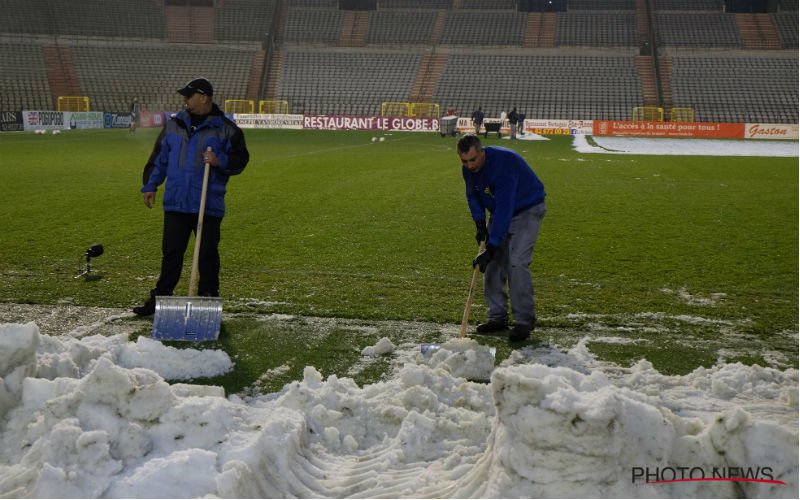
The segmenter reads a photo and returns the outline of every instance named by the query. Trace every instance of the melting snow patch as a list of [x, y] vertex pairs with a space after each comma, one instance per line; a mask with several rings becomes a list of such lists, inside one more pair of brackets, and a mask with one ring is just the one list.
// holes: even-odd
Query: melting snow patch
[[618, 137], [592, 136], [590, 142], [585, 135], [575, 135], [573, 141], [573, 149], [580, 153], [625, 154], [636, 155], [691, 155], [714, 156], [752, 156], [775, 157], [798, 157], [798, 141], [774, 141], [707, 139]]

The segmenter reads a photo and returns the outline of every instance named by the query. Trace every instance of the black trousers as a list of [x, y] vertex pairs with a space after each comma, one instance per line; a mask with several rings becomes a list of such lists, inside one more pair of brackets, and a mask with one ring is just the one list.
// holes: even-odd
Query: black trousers
[[[191, 214], [166, 211], [164, 215], [164, 225], [162, 241], [162, 257], [161, 272], [156, 287], [153, 291], [153, 295], [172, 295], [180, 279], [186, 250], [192, 232], [196, 232], [198, 214]], [[203, 228], [198, 267], [199, 273], [198, 294], [202, 296], [219, 296], [219, 282], [220, 260], [218, 249], [220, 238], [220, 229], [222, 218], [205, 215], [203, 221]]]

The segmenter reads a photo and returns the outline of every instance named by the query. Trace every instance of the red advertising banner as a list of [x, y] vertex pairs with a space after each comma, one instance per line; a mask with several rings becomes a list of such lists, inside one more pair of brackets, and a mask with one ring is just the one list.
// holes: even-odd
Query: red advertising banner
[[624, 136], [647, 137], [674, 137], [744, 139], [744, 123], [685, 122], [642, 122], [593, 120], [593, 135], [600, 136]]
[[361, 130], [394, 131], [433, 132], [439, 132], [439, 120], [435, 118], [386, 117], [385, 117], [379, 116], [303, 115], [303, 129], [343, 130]]
[[157, 112], [140, 112], [140, 120], [139, 127], [162, 127], [168, 118], [167, 113]]

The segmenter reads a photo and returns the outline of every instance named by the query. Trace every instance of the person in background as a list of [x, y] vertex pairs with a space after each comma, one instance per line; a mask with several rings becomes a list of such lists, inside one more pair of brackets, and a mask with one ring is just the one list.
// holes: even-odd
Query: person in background
[[472, 120], [475, 132], [475, 135], [479, 135], [481, 127], [483, 123], [484, 118], [484, 114], [480, 105], [472, 114], [471, 118]]
[[139, 102], [138, 97], [134, 97], [130, 104], [130, 125], [129, 132], [135, 132], [138, 125], [139, 117]]
[[185, 108], [168, 121], [159, 136], [143, 173], [143, 185], [141, 189], [147, 209], [154, 206], [158, 186], [166, 181], [163, 198], [164, 216], [161, 270], [158, 280], [144, 304], [132, 310], [138, 316], [148, 316], [155, 312], [156, 296], [170, 296], [180, 280], [184, 256], [191, 234], [197, 226], [205, 163], [211, 166], [209, 177], [199, 260], [199, 279], [198, 292], [200, 296], [219, 297], [220, 260], [218, 248], [221, 222], [225, 212], [224, 198], [230, 176], [241, 174], [250, 159], [243, 133], [235, 123], [228, 119], [212, 100], [213, 87], [206, 78], [196, 78], [177, 91], [184, 97]]
[[515, 106], [508, 115], [509, 122], [510, 126], [510, 139], [516, 140], [517, 136], [517, 127], [519, 120], [519, 115]]
[[462, 137], [457, 144], [457, 152], [462, 164], [462, 173], [465, 183], [468, 206], [476, 227], [476, 242], [486, 242], [485, 250], [477, 255], [472, 264], [484, 272], [484, 293], [488, 308], [488, 321], [476, 327], [479, 334], [488, 334], [508, 331], [509, 325], [507, 285], [515, 324], [508, 337], [511, 342], [528, 340], [536, 324], [534, 288], [530, 267], [534, 247], [546, 209], [544, 185], [521, 155], [507, 148], [491, 146], [483, 147], [478, 137], [470, 134]]

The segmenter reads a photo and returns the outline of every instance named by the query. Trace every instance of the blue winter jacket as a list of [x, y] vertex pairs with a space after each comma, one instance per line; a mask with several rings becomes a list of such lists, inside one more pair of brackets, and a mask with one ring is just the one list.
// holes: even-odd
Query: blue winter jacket
[[484, 166], [478, 173], [472, 173], [462, 165], [462, 172], [466, 186], [466, 195], [472, 217], [475, 221], [485, 220], [487, 209], [493, 216], [493, 220], [486, 245], [497, 247], [501, 245], [509, 229], [512, 217], [522, 211], [543, 202], [545, 198], [545, 192], [543, 184], [521, 155], [515, 151], [502, 147], [488, 146], [484, 148], [486, 156]]
[[209, 145], [219, 159], [219, 167], [210, 168], [205, 214], [222, 218], [225, 212], [224, 198], [229, 177], [241, 173], [249, 162], [249, 155], [242, 131], [214, 104], [211, 114], [199, 125], [193, 129], [190, 116], [185, 110], [168, 120], [157, 141], [143, 175], [143, 185], [141, 192], [154, 192], [166, 180], [163, 201], [164, 210], [185, 213], [199, 213], [204, 171], [203, 153]]

